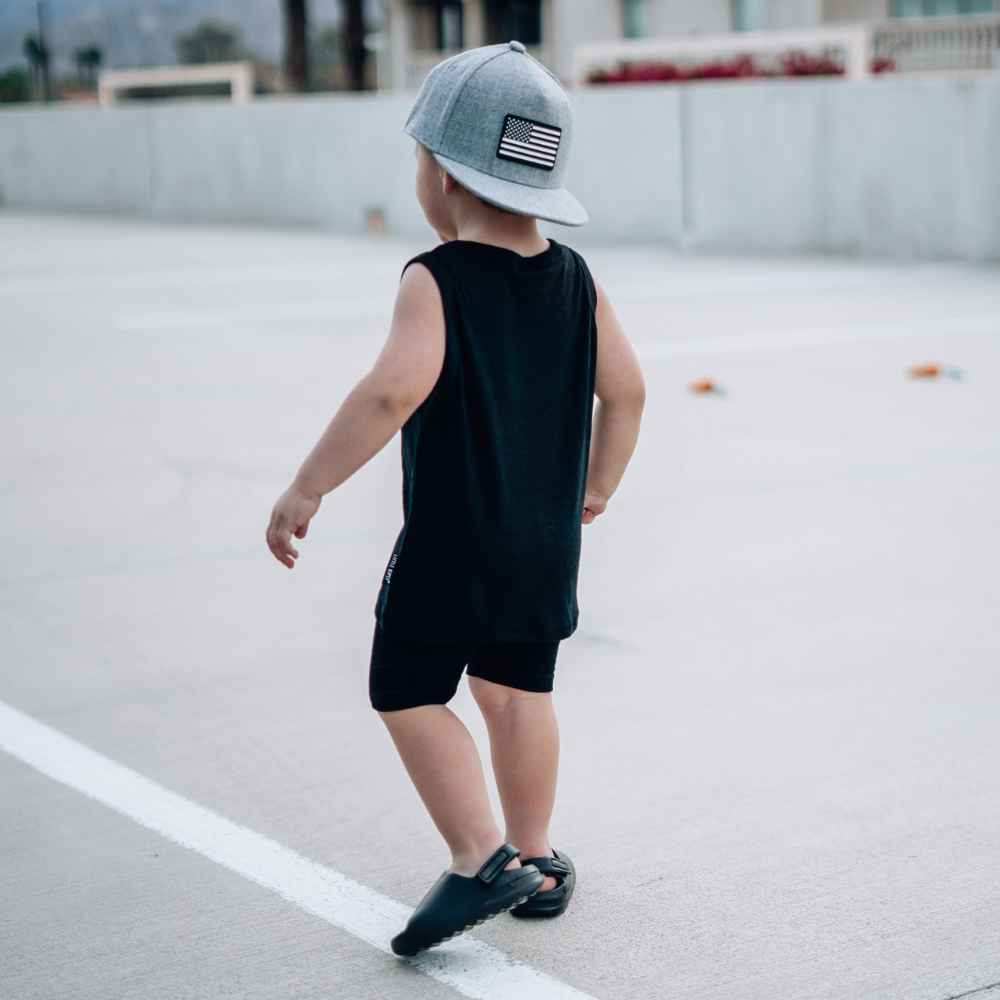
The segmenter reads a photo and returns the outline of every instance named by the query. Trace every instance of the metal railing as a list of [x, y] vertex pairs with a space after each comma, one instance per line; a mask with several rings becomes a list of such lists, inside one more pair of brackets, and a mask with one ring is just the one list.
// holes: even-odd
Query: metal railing
[[819, 27], [815, 29], [729, 33], [724, 35], [632, 40], [585, 44], [574, 49], [573, 82], [579, 86], [591, 82], [595, 74], [610, 72], [624, 65], [672, 64], [681, 67], [693, 67], [736, 57], [772, 59], [797, 52], [834, 59], [848, 79], [860, 80], [873, 73], [1000, 69], [1000, 14], [937, 18], [916, 18]]
[[1000, 69], [1000, 15], [974, 15], [966, 17], [903, 19], [867, 25], [870, 36], [869, 51], [872, 64], [901, 72], [920, 72]]

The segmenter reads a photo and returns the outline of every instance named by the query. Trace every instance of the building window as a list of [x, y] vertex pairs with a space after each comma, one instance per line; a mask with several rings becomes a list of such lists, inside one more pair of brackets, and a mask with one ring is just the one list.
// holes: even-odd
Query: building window
[[487, 44], [496, 44], [513, 40], [517, 40], [526, 45], [538, 45], [542, 42], [541, 17], [541, 0], [486, 0], [485, 8], [486, 20], [486, 36]]
[[766, 0], [733, 0], [733, 18], [735, 31], [756, 31], [764, 29], [766, 25]]
[[463, 48], [462, 0], [415, 0], [409, 4], [410, 44], [411, 49], [417, 51], [455, 51]]
[[943, 16], [982, 13], [992, 13], [994, 9], [994, 0], [892, 0], [892, 17]]
[[647, 0], [623, 0], [623, 33], [625, 38], [645, 38], [648, 32], [647, 23]]
[[439, 21], [440, 49], [445, 50], [459, 50], [463, 48], [463, 6], [461, 2], [443, 2], [440, 7]]

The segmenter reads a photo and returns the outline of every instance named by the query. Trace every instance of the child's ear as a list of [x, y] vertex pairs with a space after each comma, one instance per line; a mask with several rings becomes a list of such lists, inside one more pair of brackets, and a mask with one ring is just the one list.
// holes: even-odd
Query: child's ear
[[459, 186], [457, 181], [446, 171], [442, 167], [442, 190], [445, 195], [450, 195], [455, 188]]

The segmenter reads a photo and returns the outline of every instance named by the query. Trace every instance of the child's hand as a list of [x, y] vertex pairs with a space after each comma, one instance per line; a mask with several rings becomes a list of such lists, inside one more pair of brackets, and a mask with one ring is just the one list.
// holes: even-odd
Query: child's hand
[[608, 503], [608, 499], [599, 497], [593, 494], [587, 493], [585, 496], [585, 504], [582, 519], [582, 523], [586, 525], [592, 523], [598, 515], [602, 514], [606, 509]]
[[273, 555], [288, 568], [293, 568], [299, 553], [292, 545], [292, 537], [301, 539], [305, 537], [308, 529], [309, 522], [319, 509], [321, 498], [308, 496], [293, 483], [277, 502], [272, 511], [270, 522], [266, 534], [267, 543]]

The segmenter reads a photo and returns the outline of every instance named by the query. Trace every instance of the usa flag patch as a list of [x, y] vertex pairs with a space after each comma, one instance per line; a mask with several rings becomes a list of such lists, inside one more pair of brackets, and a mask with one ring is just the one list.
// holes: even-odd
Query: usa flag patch
[[561, 137], [561, 129], [512, 115], [507, 115], [497, 153], [497, 157], [550, 170], [554, 167]]

